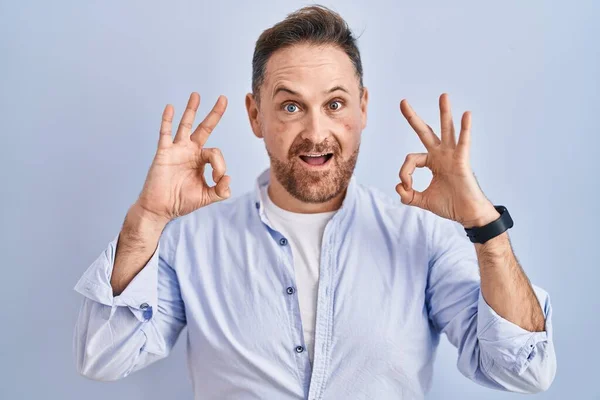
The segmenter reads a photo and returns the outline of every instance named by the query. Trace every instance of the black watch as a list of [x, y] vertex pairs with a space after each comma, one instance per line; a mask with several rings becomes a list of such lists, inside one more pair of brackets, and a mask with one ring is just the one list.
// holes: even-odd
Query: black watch
[[497, 220], [493, 221], [488, 224], [481, 227], [465, 228], [466, 233], [472, 243], [483, 243], [501, 234], [513, 226], [513, 221], [505, 206], [499, 205], [494, 207], [501, 215]]

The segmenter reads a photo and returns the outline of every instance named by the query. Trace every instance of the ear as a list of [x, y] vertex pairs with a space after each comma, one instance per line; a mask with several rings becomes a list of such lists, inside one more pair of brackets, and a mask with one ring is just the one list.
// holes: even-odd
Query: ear
[[362, 123], [362, 127], [363, 131], [366, 128], [367, 120], [368, 96], [368, 90], [365, 86], [363, 89], [363, 93], [361, 99], [360, 104]]
[[263, 138], [262, 131], [260, 128], [259, 114], [258, 105], [252, 93], [248, 93], [245, 98], [245, 103], [251, 127], [255, 136], [259, 138]]

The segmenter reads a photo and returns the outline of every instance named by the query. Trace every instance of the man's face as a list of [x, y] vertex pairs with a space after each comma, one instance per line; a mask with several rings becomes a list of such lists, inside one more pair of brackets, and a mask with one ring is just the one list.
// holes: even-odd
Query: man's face
[[366, 114], [368, 95], [366, 88], [361, 98], [358, 76], [350, 59], [341, 49], [330, 45], [319, 47], [312, 45], [297, 45], [274, 52], [266, 66], [265, 79], [260, 90], [260, 108], [249, 93], [246, 104], [254, 133], [263, 138], [271, 163], [271, 168], [280, 184], [294, 197], [301, 201], [309, 203], [320, 203], [330, 200], [345, 190], [354, 170], [360, 145], [361, 132], [366, 125]]

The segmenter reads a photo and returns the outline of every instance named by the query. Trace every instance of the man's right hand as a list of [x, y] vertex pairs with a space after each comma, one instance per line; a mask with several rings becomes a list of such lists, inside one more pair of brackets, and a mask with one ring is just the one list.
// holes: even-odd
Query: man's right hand
[[[230, 177], [225, 175], [226, 167], [222, 153], [218, 148], [204, 148], [206, 141], [226, 110], [227, 98], [221, 95], [211, 111], [191, 134], [195, 116], [200, 103], [199, 93], [192, 92], [174, 138], [172, 138], [172, 123], [174, 112], [173, 106], [168, 104], [163, 112], [158, 149], [148, 173], [143, 189], [134, 206], [164, 224], [175, 218], [185, 215], [201, 207], [226, 199], [230, 196]], [[209, 186], [204, 177], [206, 163], [211, 164], [214, 186]]]

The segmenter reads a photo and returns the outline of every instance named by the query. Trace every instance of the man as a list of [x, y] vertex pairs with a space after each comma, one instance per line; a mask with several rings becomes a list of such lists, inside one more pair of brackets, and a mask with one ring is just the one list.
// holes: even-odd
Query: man
[[[546, 390], [554, 379], [556, 362], [552, 340], [551, 307], [547, 292], [530, 284], [513, 254], [506, 229], [512, 226], [507, 209], [490, 203], [479, 188], [469, 165], [471, 113], [464, 113], [456, 140], [448, 96], [440, 96], [441, 138], [402, 100], [400, 109], [427, 149], [427, 153], [409, 154], [400, 169], [399, 202], [358, 183], [353, 174], [367, 117], [368, 89], [363, 86], [360, 53], [344, 19], [325, 7], [313, 6], [297, 11], [259, 36], [254, 53], [252, 92], [246, 96], [246, 106], [253, 133], [264, 140], [271, 166], [258, 178], [255, 191], [228, 202], [230, 181], [221, 152], [205, 144], [226, 109], [227, 98], [221, 96], [208, 116], [192, 131], [200, 96], [193, 92], [173, 140], [171, 130], [174, 108], [168, 104], [163, 113], [158, 149], [139, 198], [130, 208], [120, 232], [80, 279], [75, 289], [85, 296], [73, 338], [79, 373], [96, 380], [116, 380], [168, 355], [184, 326], [188, 327], [188, 358], [196, 399], [294, 399], [419, 399], [430, 389], [435, 351], [442, 332], [458, 350], [458, 369], [467, 377], [490, 388], [531, 393]], [[423, 193], [413, 190], [411, 175], [416, 167], [428, 167], [433, 173], [432, 183]], [[212, 165], [214, 185], [209, 186], [203, 177], [206, 164]], [[471, 239], [455, 230], [460, 223]]]

